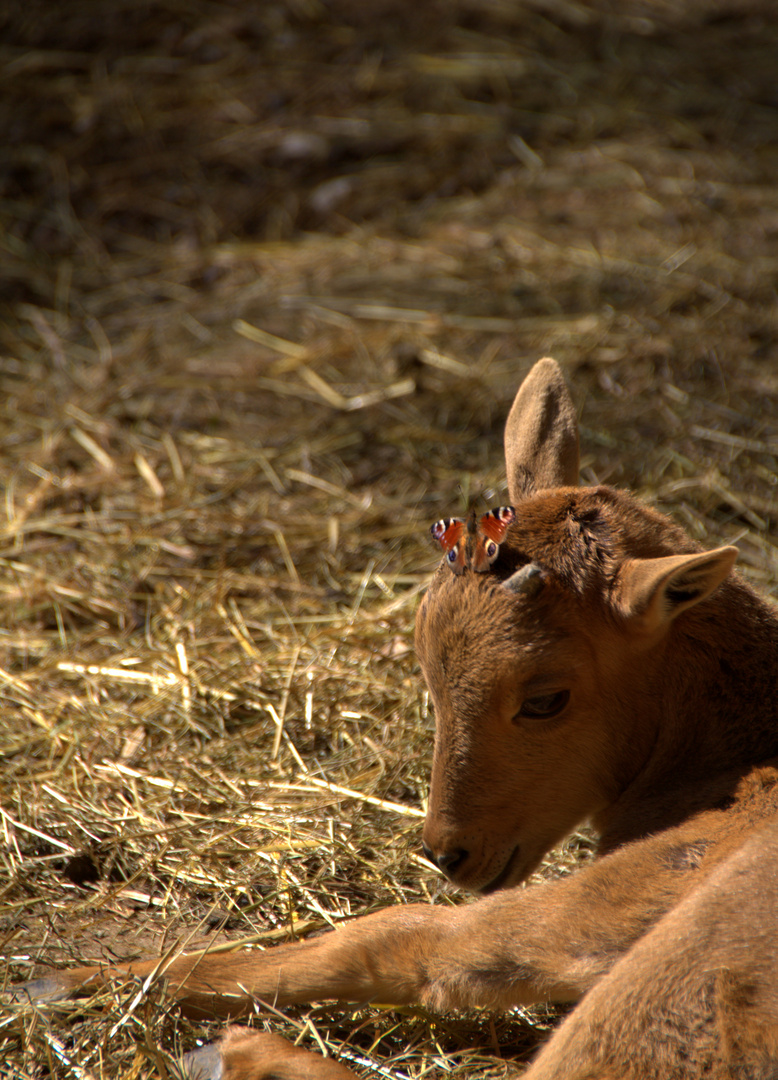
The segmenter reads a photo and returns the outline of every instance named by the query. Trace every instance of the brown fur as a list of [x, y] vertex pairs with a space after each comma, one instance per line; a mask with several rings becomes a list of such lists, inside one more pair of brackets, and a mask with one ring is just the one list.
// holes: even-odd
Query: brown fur
[[[325, 998], [404, 1004], [415, 1000], [440, 1010], [480, 1004], [500, 1008], [540, 1001], [581, 1001], [525, 1074], [530, 1080], [764, 1079], [778, 1075], [778, 624], [774, 610], [731, 571], [734, 548], [705, 553], [670, 521], [612, 488], [577, 489], [577, 432], [573, 406], [555, 362], [544, 359], [533, 369], [514, 402], [506, 433], [506, 466], [517, 517], [490, 573], [438, 571], [418, 611], [417, 651], [435, 706], [437, 731], [424, 846], [454, 882], [487, 894], [477, 903], [460, 908], [416, 906], [387, 909], [308, 942], [257, 953], [177, 958], [166, 969], [169, 991], [189, 1012], [225, 1016], [244, 1014], [256, 998], [282, 1005]], [[205, 1080], [258, 1080], [265, 1077], [346, 1080], [347, 1068], [285, 1046], [278, 1038], [231, 1028], [222, 1043], [186, 1060], [187, 1075]], [[588, 818], [602, 836], [598, 860], [573, 876], [525, 889], [515, 889], [556, 842]], [[148, 976], [155, 961], [112, 972], [83, 968], [28, 985], [22, 992], [54, 998], [125, 972]]]

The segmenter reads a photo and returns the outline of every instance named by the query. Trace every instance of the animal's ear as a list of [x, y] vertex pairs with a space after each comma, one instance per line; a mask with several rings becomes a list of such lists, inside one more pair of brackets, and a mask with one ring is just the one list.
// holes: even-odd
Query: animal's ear
[[511, 501], [515, 503], [535, 491], [562, 486], [572, 486], [578, 484], [579, 462], [578, 428], [575, 408], [558, 364], [552, 358], [543, 358], [535, 364], [520, 387], [506, 422], [505, 439], [506, 470]]
[[738, 554], [737, 547], [727, 546], [710, 552], [648, 559], [633, 559], [623, 564], [618, 577], [617, 604], [624, 614], [636, 620], [644, 631], [651, 632], [665, 628], [682, 612], [707, 598], [730, 573]]

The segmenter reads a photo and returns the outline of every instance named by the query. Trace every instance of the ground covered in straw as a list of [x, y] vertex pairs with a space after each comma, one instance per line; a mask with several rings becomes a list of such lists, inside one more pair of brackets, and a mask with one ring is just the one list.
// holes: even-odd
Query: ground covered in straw
[[[269, 945], [381, 906], [419, 900], [458, 904], [418, 854], [433, 727], [411, 649], [414, 606], [437, 557], [426, 541], [429, 522], [484, 497], [489, 505], [504, 498], [500, 430], [518, 382], [536, 357], [553, 353], [564, 365], [582, 416], [585, 481], [628, 485], [671, 513], [705, 544], [737, 542], [743, 571], [768, 593], [778, 586], [776, 463], [778, 456], [778, 12], [771, 0], [439, 0], [285, 0], [221, 3], [11, 0], [0, 13], [0, 375], [2, 514], [0, 526], [0, 953], [7, 982], [64, 965], [245, 941]], [[0, 1014], [0, 1077], [170, 1077], [176, 1053], [214, 1035], [216, 1027], [183, 1021], [154, 988], [127, 986], [79, 1004]], [[367, 1076], [500, 1075], [524, 1061], [554, 1018], [542, 1009], [502, 1017], [319, 1006], [280, 1018], [260, 1009], [255, 1019], [342, 1055]], [[580, 839], [552, 859], [546, 872], [564, 872], [587, 853]]]

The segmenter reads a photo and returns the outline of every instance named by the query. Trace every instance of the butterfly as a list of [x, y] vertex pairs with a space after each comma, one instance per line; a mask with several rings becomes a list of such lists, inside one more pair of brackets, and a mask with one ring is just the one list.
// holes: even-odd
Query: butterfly
[[455, 574], [461, 575], [469, 564], [476, 573], [486, 572], [497, 557], [500, 545], [506, 534], [508, 527], [517, 517], [513, 506], [503, 506], [491, 510], [479, 519], [473, 510], [467, 519], [455, 518], [446, 518], [438, 520], [431, 526], [430, 531], [445, 553], [446, 562]]

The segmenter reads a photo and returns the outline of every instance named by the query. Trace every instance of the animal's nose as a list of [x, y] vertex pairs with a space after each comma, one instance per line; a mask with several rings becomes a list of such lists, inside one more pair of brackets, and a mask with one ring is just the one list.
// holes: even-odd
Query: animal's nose
[[446, 876], [453, 879], [457, 870], [464, 864], [468, 857], [469, 852], [461, 848], [457, 848], [449, 851], [436, 852], [424, 841], [422, 845], [424, 856], [438, 867]]

